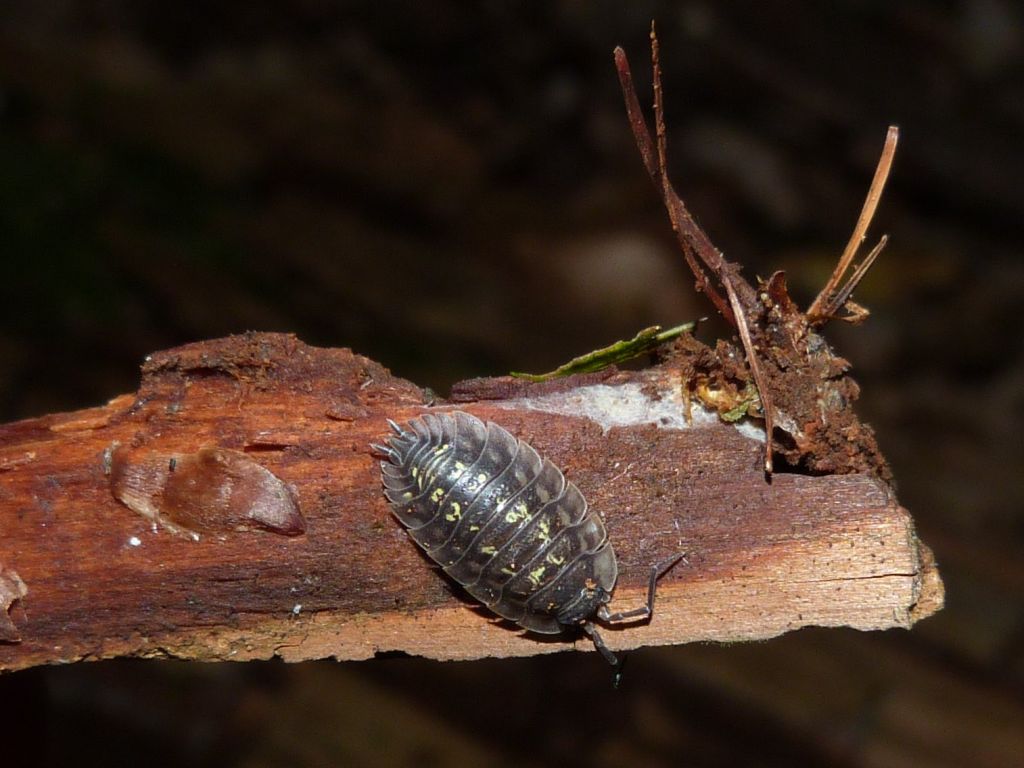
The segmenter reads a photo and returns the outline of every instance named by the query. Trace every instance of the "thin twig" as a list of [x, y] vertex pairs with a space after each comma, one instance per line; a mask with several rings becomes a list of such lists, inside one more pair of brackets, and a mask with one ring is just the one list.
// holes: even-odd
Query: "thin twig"
[[[682, 220], [679, 210], [680, 201], [670, 181], [667, 169], [667, 134], [664, 117], [664, 106], [659, 53], [660, 49], [653, 22], [650, 35], [651, 45], [652, 83], [657, 161], [657, 173], [656, 184], [660, 187], [663, 200], [669, 213], [670, 221], [680, 243], [685, 257], [699, 284], [703, 282], [703, 290], [713, 299], [711, 292], [713, 288], [708, 284], [706, 270], [698, 263], [696, 247], [690, 242], [690, 238], [683, 238]], [[734, 323], [734, 318], [730, 318], [730, 322]]]
[[614, 56], [621, 89], [624, 97], [628, 116], [636, 144], [643, 160], [646, 169], [654, 184], [660, 186], [656, 160], [650, 136], [650, 132], [643, 114], [633, 80], [630, 67], [624, 49], [618, 45], [614, 50]]
[[655, 119], [655, 132], [658, 161], [658, 169], [664, 198], [669, 200], [669, 191], [671, 187], [667, 172], [667, 146], [660, 62], [660, 48], [653, 22], [650, 35], [651, 49], [653, 108]]
[[718, 276], [725, 289], [737, 320], [737, 327], [758, 393], [764, 418], [766, 438], [763, 468], [765, 473], [770, 476], [773, 472], [772, 449], [772, 438], [774, 427], [774, 411], [769, 389], [766, 385], [762, 375], [744, 311], [732, 283], [732, 276], [724, 269]]
[[825, 308], [825, 317], [835, 317], [840, 309], [847, 303], [856, 287], [867, 273], [889, 240], [887, 235], [883, 235], [878, 243], [869, 253], [865, 259], [855, 270], [845, 285], [834, 297]]
[[[827, 322], [842, 305], [831, 301], [866, 236], [866, 232], [875, 213], [889, 174], [898, 142], [899, 130], [897, 126], [890, 126], [879, 162], [860, 215], [850, 239], [837, 265], [825, 286], [812, 303], [806, 314], [809, 322], [816, 324]], [[828, 307], [835, 307], [833, 312], [828, 311]], [[853, 291], [851, 287], [847, 294]]]
[[[745, 353], [751, 367], [751, 373], [761, 399], [761, 409], [764, 413], [766, 433], [764, 471], [770, 476], [772, 472], [771, 438], [774, 421], [770, 394], [761, 370], [751, 333], [750, 327], [746, 321], [746, 312], [733, 285], [734, 279], [732, 268], [726, 261], [719, 250], [709, 243], [712, 252], [709, 256], [715, 263], [705, 262], [714, 269], [729, 299], [733, 320]], [[669, 205], [669, 214], [673, 225], [678, 231], [680, 214], [685, 215], [688, 223], [692, 223], [690, 216], [669, 180], [669, 172], [666, 159], [665, 105], [662, 88], [662, 66], [658, 57], [659, 49], [653, 23], [650, 27], [650, 58], [654, 84], [654, 134], [657, 139], [657, 158], [658, 170], [662, 176], [662, 188], [666, 201], [678, 201], [678, 205]]]
[[[689, 213], [665, 174], [660, 173], [655, 145], [640, 105], [626, 54], [620, 46], [615, 48], [614, 57], [630, 125], [639, 151], [651, 180], [660, 191], [686, 262], [695, 278], [697, 290], [706, 294], [712, 303], [728, 322], [735, 325], [732, 309], [728, 303], [710, 282], [707, 272], [701, 265], [702, 260], [713, 273], [717, 272], [723, 262], [721, 255]], [[660, 103], [660, 71], [655, 71], [656, 102]], [[652, 55], [656, 58], [657, 41], [652, 23]]]

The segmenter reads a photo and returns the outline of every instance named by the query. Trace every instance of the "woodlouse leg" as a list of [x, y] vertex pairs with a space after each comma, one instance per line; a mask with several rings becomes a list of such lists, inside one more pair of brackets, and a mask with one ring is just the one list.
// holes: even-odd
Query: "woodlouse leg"
[[653, 613], [657, 581], [675, 565], [685, 557], [685, 553], [679, 553], [666, 560], [651, 567], [646, 604], [638, 608], [612, 614], [608, 614], [606, 606], [602, 606], [598, 613], [598, 617], [602, 622], [611, 624], [648, 619]]

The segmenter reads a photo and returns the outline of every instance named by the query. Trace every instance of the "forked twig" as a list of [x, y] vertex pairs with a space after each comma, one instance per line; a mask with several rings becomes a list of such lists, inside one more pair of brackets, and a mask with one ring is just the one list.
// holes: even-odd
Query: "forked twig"
[[[770, 475], [772, 471], [772, 439], [774, 419], [772, 401], [758, 362], [746, 315], [744, 299], [751, 305], [754, 300], [752, 289], [743, 280], [738, 284], [745, 294], [741, 300], [731, 266], [694, 220], [669, 180], [667, 170], [667, 147], [658, 40], [653, 22], [650, 34], [653, 78], [654, 108], [656, 142], [652, 140], [650, 132], [641, 110], [627, 59], [621, 46], [615, 49], [614, 55], [629, 119], [638, 148], [651, 179], [660, 190], [674, 230], [686, 260], [697, 281], [697, 289], [705, 293], [723, 316], [737, 328], [761, 402], [767, 434], [764, 463], [764, 471]], [[708, 279], [708, 271], [715, 275], [725, 290], [728, 298], [727, 303]]]
[[837, 265], [825, 286], [812, 303], [806, 314], [809, 324], [820, 325], [833, 318], [846, 302], [886, 243], [887, 238], [883, 237], [843, 288], [838, 288], [866, 237], [866, 233], [876, 210], [890, 172], [899, 136], [898, 126], [890, 126], [879, 162], [861, 212], [849, 241]]
[[664, 123], [661, 98], [660, 70], [657, 55], [657, 38], [652, 24], [651, 36], [654, 71], [655, 119], [661, 126], [657, 150], [639, 102], [626, 54], [620, 46], [615, 48], [614, 57], [627, 112], [634, 138], [649, 176], [661, 194], [685, 259], [696, 280], [696, 289], [706, 294], [719, 313], [735, 326], [736, 322], [730, 305], [708, 279], [708, 270], [717, 275], [725, 260], [689, 213], [685, 205], [672, 186], [664, 169]]
[[[825, 318], [838, 317], [837, 312], [846, 305], [849, 311], [848, 303], [853, 292], [871, 267], [888, 242], [888, 235], [883, 235], [878, 243], [869, 253], [862, 263], [858, 265], [845, 285], [828, 304], [825, 311]], [[868, 315], [867, 311], [861, 307], [861, 311], [838, 318], [845, 321], [856, 323], [861, 321]]]

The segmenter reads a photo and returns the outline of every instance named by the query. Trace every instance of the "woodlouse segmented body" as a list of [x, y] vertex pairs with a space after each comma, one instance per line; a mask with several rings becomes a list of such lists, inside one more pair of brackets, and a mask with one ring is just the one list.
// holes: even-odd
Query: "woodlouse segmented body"
[[463, 412], [443, 412], [414, 418], [405, 428], [390, 422], [395, 432], [385, 445], [372, 447], [389, 460], [380, 462], [385, 493], [397, 518], [426, 553], [466, 590], [495, 613], [531, 631], [550, 634], [581, 627], [610, 662], [618, 664], [597, 633], [591, 620], [610, 622], [649, 617], [653, 603], [653, 591], [659, 568], [652, 569], [647, 606], [627, 613], [609, 614], [607, 608], [617, 577], [616, 558], [601, 518], [589, 506], [580, 492], [555, 465], [501, 427]]

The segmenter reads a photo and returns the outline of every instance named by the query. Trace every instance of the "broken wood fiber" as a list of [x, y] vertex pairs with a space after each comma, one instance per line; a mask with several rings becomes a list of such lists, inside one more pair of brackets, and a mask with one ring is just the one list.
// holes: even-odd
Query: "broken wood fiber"
[[[349, 350], [313, 348], [285, 334], [249, 334], [184, 346], [147, 358], [139, 390], [100, 407], [0, 425], [0, 670], [116, 656], [173, 657], [201, 660], [364, 658], [393, 650], [440, 659], [532, 655], [573, 647], [571, 638], [529, 635], [490, 615], [432, 566], [389, 513], [371, 444], [387, 434], [387, 418], [402, 422], [433, 408], [458, 408], [501, 424], [557, 464], [603, 515], [620, 564], [612, 610], [641, 604], [650, 565], [683, 550], [687, 559], [662, 579], [651, 624], [606, 630], [605, 639], [612, 649], [703, 640], [736, 641], [770, 637], [802, 626], [907, 627], [942, 607], [942, 585], [929, 551], [916, 537], [912, 521], [884, 481], [870, 473], [811, 475], [778, 473], [767, 483], [762, 471], [763, 433], [754, 421], [729, 424], [685, 398], [674, 358], [641, 372], [608, 371], [539, 384], [506, 378], [466, 381], [454, 388], [451, 402], [431, 404], [426, 392]], [[188, 501], [192, 482], [204, 494], [203, 515]], [[183, 467], [194, 474], [168, 491], [168, 477]], [[247, 513], [253, 497], [268, 504], [258, 515]], [[123, 477], [134, 470], [136, 479], [126, 495]]]

